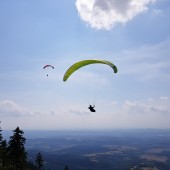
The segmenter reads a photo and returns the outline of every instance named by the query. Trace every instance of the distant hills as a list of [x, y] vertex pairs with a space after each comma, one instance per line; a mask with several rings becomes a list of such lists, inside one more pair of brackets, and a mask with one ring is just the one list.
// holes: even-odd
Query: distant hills
[[170, 130], [152, 129], [140, 130], [142, 129], [136, 129], [134, 130], [121, 130], [87, 131], [25, 131], [25, 136], [27, 139], [26, 148], [29, 154], [29, 159], [32, 160], [37, 152], [40, 151], [45, 159], [45, 165], [46, 169], [54, 170], [59, 169], [63, 169], [67, 164], [70, 170], [112, 170], [116, 169], [123, 170], [158, 170], [170, 170]]

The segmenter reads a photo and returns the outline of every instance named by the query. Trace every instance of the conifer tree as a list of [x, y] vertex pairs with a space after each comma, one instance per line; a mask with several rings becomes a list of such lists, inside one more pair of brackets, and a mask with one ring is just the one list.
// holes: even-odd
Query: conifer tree
[[41, 153], [38, 153], [36, 156], [35, 163], [38, 168], [38, 170], [41, 170], [42, 169], [44, 165], [44, 161]]
[[[4, 141], [2, 134], [2, 130], [0, 126], [0, 169], [6, 168], [5, 167], [7, 163], [7, 144], [5, 139]], [[0, 122], [1, 124], [1, 120]]]
[[13, 136], [10, 137], [8, 150], [9, 152], [9, 158], [12, 164], [14, 169], [17, 170], [23, 170], [25, 165], [27, 161], [26, 162], [27, 157], [27, 153], [26, 153], [24, 145], [26, 141], [26, 140], [23, 136], [24, 132], [17, 127], [14, 131], [13, 129]]
[[[3, 156], [3, 148], [2, 143], [3, 143], [2, 130], [0, 126], [0, 168], [2, 168]], [[0, 122], [1, 124], [1, 120]]]

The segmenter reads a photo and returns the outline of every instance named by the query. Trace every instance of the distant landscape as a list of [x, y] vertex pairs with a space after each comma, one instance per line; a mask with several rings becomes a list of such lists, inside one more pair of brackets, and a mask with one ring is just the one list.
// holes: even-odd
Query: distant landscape
[[[170, 170], [170, 130], [160, 130], [148, 129], [146, 130], [122, 130], [80, 131], [24, 131], [24, 135], [27, 139], [26, 144], [26, 149], [28, 153], [30, 161], [33, 161], [37, 152], [41, 152], [43, 156], [45, 163], [45, 169], [50, 170], [62, 170], [67, 165], [69, 168], [69, 170], [132, 170]], [[10, 132], [5, 131], [6, 138]]]

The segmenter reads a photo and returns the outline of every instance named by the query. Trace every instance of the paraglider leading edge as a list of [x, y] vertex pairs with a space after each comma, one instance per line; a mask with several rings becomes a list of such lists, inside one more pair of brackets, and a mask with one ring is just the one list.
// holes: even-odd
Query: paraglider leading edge
[[82, 60], [73, 64], [65, 73], [63, 79], [63, 81], [65, 81], [69, 78], [71, 74], [80, 68], [90, 64], [105, 64], [109, 66], [113, 69], [114, 73], [117, 73], [118, 71], [117, 67], [111, 62], [110, 61], [102, 60], [92, 59], [88, 59], [90, 60]]

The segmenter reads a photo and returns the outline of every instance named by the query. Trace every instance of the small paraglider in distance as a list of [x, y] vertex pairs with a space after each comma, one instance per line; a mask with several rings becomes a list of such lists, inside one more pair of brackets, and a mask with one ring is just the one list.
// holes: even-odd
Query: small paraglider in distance
[[[49, 67], [53, 69], [54, 69], [54, 66], [47, 64], [49, 65], [46, 65], [42, 68], [45, 69]], [[48, 73], [47, 76], [48, 78]]]
[[95, 108], [94, 110], [95, 105], [91, 106], [93, 105], [89, 105], [88, 109], [92, 112], [96, 112]]

